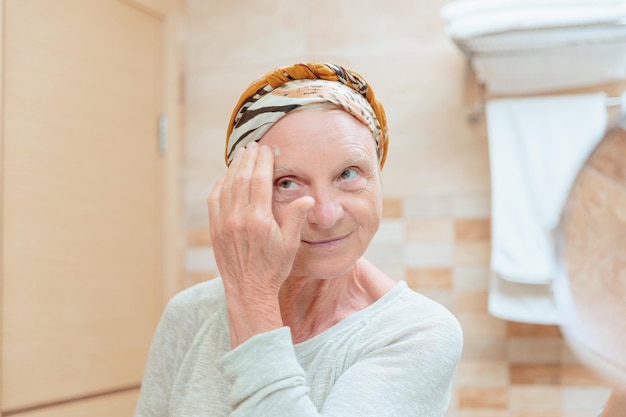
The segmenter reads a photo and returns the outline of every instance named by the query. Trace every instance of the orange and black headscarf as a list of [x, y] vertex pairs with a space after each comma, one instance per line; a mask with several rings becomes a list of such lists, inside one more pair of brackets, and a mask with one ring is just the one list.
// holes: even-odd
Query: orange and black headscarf
[[249, 86], [240, 98], [231, 116], [227, 131], [227, 139], [225, 157], [227, 165], [232, 160], [235, 150], [253, 141], [259, 141], [273, 124], [289, 112], [310, 103], [329, 102], [351, 114], [370, 129], [376, 143], [380, 167], [382, 168], [386, 158], [388, 143], [387, 121], [383, 106], [376, 98], [371, 87], [360, 74], [340, 66], [320, 63], [308, 63], [279, 68], [269, 72]]

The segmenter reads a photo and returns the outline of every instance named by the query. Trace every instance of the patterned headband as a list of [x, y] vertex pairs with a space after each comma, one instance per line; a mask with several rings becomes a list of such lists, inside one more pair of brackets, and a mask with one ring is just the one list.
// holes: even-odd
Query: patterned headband
[[341, 67], [330, 64], [309, 63], [280, 68], [270, 72], [255, 82], [244, 92], [232, 114], [227, 133], [227, 142], [225, 158], [229, 165], [236, 149], [261, 138], [273, 124], [290, 111], [311, 103], [329, 102], [350, 113], [370, 129], [376, 142], [381, 169], [386, 159], [388, 140], [386, 116], [382, 105], [375, 97], [372, 89], [359, 74]]

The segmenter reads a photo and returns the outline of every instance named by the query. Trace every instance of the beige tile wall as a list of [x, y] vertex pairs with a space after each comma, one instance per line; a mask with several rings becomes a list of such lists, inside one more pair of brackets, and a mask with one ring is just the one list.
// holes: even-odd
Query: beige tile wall
[[344, 65], [361, 72], [371, 83], [387, 110], [391, 137], [389, 157], [383, 173], [385, 193], [384, 222], [367, 255], [396, 279], [404, 279], [414, 288], [448, 306], [459, 319], [465, 334], [465, 349], [455, 382], [455, 393], [448, 417], [592, 417], [609, 393], [606, 384], [576, 362], [556, 327], [510, 323], [489, 316], [486, 308], [490, 246], [490, 184], [487, 142], [484, 119], [474, 124], [467, 123], [464, 93], [466, 88], [465, 61], [445, 35], [438, 12], [444, 0], [391, 0], [387, 1], [319, 0], [251, 0], [247, 1], [187, 0], [186, 149], [183, 173], [186, 241], [185, 276], [182, 288], [217, 275], [212, 259], [205, 202], [213, 182], [224, 172], [223, 153], [225, 129], [233, 106], [249, 82], [270, 68], [302, 61], [322, 60]]

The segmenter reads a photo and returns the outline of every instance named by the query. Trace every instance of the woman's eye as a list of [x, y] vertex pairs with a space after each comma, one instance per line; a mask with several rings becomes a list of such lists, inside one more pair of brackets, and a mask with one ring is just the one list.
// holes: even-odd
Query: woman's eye
[[349, 180], [355, 178], [358, 174], [356, 169], [351, 168], [345, 170], [340, 174], [340, 178], [343, 180]]
[[279, 180], [277, 183], [278, 188], [280, 188], [286, 190], [292, 189], [296, 187], [297, 184], [293, 181], [288, 179], [283, 179], [285, 180]]

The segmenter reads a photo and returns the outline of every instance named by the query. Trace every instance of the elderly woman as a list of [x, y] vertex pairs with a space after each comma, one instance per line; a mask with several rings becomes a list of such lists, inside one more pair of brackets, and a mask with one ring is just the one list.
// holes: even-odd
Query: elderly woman
[[404, 282], [395, 282], [363, 257], [380, 224], [382, 203], [381, 170], [385, 160], [388, 140], [384, 110], [361, 75], [336, 65], [311, 63], [276, 69], [249, 86], [234, 110], [228, 130], [226, 153], [228, 171], [216, 184], [208, 200], [211, 239], [221, 277], [188, 289], [171, 299], [157, 329], [143, 381], [136, 417], [248, 416], [253, 417], [365, 416], [380, 417], [443, 416], [449, 402], [451, 380], [461, 352], [462, 336], [458, 321], [441, 305], [409, 289]]

